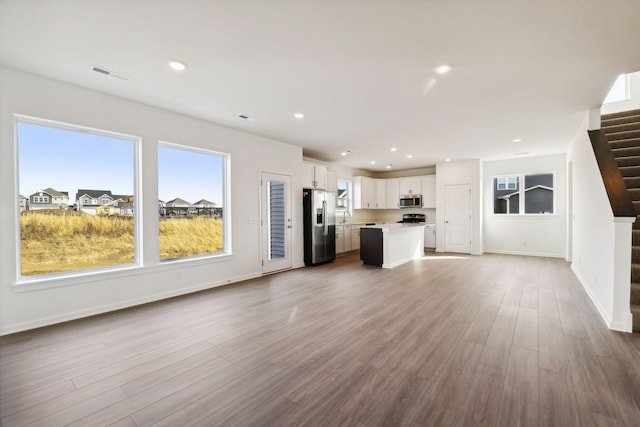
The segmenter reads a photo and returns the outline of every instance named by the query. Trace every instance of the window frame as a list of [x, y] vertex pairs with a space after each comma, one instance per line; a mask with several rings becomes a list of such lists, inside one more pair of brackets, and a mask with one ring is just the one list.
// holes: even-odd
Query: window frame
[[[557, 216], [557, 175], [555, 171], [545, 171], [543, 172], [530, 172], [513, 174], [495, 175], [491, 177], [492, 189], [491, 215], [500, 218], [536, 217], [550, 217]], [[550, 187], [553, 192], [553, 196], [552, 200], [553, 206], [553, 212], [549, 213], [526, 213], [526, 209], [525, 196], [526, 192], [525, 185], [525, 177], [535, 175], [552, 175], [553, 183], [553, 187]], [[521, 183], [517, 189], [512, 192], [518, 192], [519, 200], [518, 213], [496, 213], [495, 211], [496, 191], [507, 191], [508, 189], [498, 190], [498, 178], [508, 178], [510, 177], [516, 177], [516, 183]], [[496, 184], [494, 185], [494, 179]]]
[[[609, 89], [609, 91], [605, 97], [603, 101], [603, 105], [607, 105], [625, 102], [629, 101], [631, 98], [631, 90], [630, 86], [631, 82], [630, 80], [630, 76], [627, 72], [627, 74], [620, 74], [616, 79], [613, 84]], [[609, 97], [611, 94], [611, 92], [621, 78], [622, 78], [624, 95], [621, 99], [615, 98], [609, 101]]]
[[[75, 124], [25, 115], [19, 114], [13, 114], [14, 185], [14, 212], [15, 248], [16, 288], [33, 288], [29, 285], [36, 285], [36, 289], [60, 286], [64, 283], [72, 284], [84, 281], [89, 277], [113, 272], [130, 271], [141, 267], [143, 260], [142, 246], [143, 242], [142, 232], [141, 145], [142, 138], [138, 136]], [[138, 201], [134, 208], [134, 259], [133, 263], [122, 264], [111, 266], [34, 275], [30, 276], [23, 276], [21, 272], [22, 258], [21, 249], [20, 202], [20, 183], [19, 152], [20, 144], [19, 127], [20, 123], [74, 132], [78, 132], [103, 137], [128, 141], [132, 143], [133, 178], [133, 195]]]
[[[159, 194], [160, 173], [157, 161], [157, 155], [161, 146], [163, 147], [222, 157], [222, 176], [223, 182], [222, 186], [223, 226], [223, 251], [217, 253], [193, 255], [185, 257], [168, 259], [164, 260], [160, 259], [159, 244], [159, 223], [157, 228], [158, 248], [158, 252], [156, 256], [160, 265], [168, 265], [196, 260], [218, 260], [227, 258], [233, 256], [232, 243], [231, 186], [231, 154], [218, 151], [211, 149], [176, 143], [163, 140], [158, 140], [156, 146], [156, 181], [158, 200], [160, 199]], [[157, 208], [154, 213], [159, 217], [160, 213]]]
[[[353, 183], [351, 180], [338, 178], [337, 181], [338, 185], [338, 189], [336, 192], [336, 214], [344, 214], [344, 212], [348, 212], [351, 217], [353, 214]], [[338, 198], [339, 190], [339, 182], [343, 182], [347, 184], [347, 207], [346, 209], [338, 207], [338, 203], [339, 197]]]

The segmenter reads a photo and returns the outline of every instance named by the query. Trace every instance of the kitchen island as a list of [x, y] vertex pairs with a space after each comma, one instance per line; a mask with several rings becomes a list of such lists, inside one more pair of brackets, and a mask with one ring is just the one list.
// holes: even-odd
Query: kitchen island
[[388, 224], [381, 224], [362, 226], [360, 230], [360, 238], [361, 242], [360, 257], [364, 264], [378, 266], [384, 268], [392, 268], [414, 259], [418, 259], [424, 256], [424, 224], [411, 224], [392, 223]]

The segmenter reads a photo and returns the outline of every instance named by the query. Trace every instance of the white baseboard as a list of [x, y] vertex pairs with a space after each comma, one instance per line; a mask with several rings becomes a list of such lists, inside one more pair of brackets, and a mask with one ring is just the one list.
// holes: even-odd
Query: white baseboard
[[79, 319], [109, 312], [132, 307], [140, 305], [196, 292], [260, 277], [262, 273], [252, 273], [247, 275], [239, 276], [221, 281], [212, 283], [210, 282], [164, 292], [121, 302], [87, 309], [69, 313], [37, 319], [26, 322], [10, 325], [0, 328], [0, 336], [6, 335]]
[[514, 251], [508, 251], [500, 250], [486, 249], [485, 247], [484, 252], [485, 253], [503, 254], [508, 255], [531, 256], [538, 257], [561, 258], [565, 259], [565, 254], [546, 253], [542, 252], [536, 252]]
[[613, 321], [607, 314], [605, 309], [601, 305], [589, 288], [586, 283], [587, 283], [572, 263], [571, 269], [598, 311], [608, 328], [615, 331], [622, 332], [631, 333], [632, 331], [633, 324], [631, 312], [625, 313], [625, 318], [621, 321]]

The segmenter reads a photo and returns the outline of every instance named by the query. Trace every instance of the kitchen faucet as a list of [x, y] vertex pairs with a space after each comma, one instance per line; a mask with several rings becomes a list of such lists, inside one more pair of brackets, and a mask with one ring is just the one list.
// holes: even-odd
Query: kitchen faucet
[[351, 215], [348, 210], [344, 210], [346, 211], [343, 211], [343, 220], [342, 222], [343, 224], [346, 223], [346, 219], [347, 215], [350, 216], [351, 216]]

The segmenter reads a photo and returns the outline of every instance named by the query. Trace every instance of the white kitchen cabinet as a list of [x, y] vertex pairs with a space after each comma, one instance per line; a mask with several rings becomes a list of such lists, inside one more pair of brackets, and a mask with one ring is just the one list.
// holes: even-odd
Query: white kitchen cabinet
[[303, 187], [308, 188], [327, 189], [327, 170], [326, 166], [310, 163], [303, 163], [304, 169], [304, 174]]
[[352, 226], [351, 239], [351, 250], [355, 251], [356, 250], [360, 250], [360, 226], [354, 226], [356, 225]]
[[399, 184], [400, 194], [402, 195], [421, 194], [421, 177], [409, 177], [399, 178]]
[[326, 173], [326, 190], [328, 191], [332, 191], [337, 192], [338, 188], [337, 172], [327, 170]]
[[427, 248], [431, 249], [435, 249], [436, 243], [436, 228], [435, 224], [429, 224], [425, 226], [424, 233], [424, 247]]
[[343, 226], [344, 230], [344, 251], [347, 252], [352, 251], [352, 226], [346, 224]]
[[385, 206], [386, 209], [398, 209], [399, 207], [400, 190], [399, 189], [399, 179], [395, 178], [385, 180], [386, 191], [385, 198], [386, 199]]
[[386, 209], [386, 179], [375, 179], [376, 187], [376, 202], [375, 209]]
[[376, 179], [362, 176], [354, 177], [353, 196], [354, 209], [384, 209], [386, 205], [386, 184], [384, 179]]
[[340, 254], [345, 252], [344, 237], [344, 226], [342, 225], [336, 225], [335, 227], [336, 249], [336, 254]]
[[421, 177], [421, 184], [422, 198], [423, 208], [436, 208], [436, 175], [427, 175]]
[[377, 196], [376, 181], [372, 178], [361, 176], [356, 176], [354, 179], [354, 188], [353, 201], [355, 209], [375, 209], [377, 201]]

